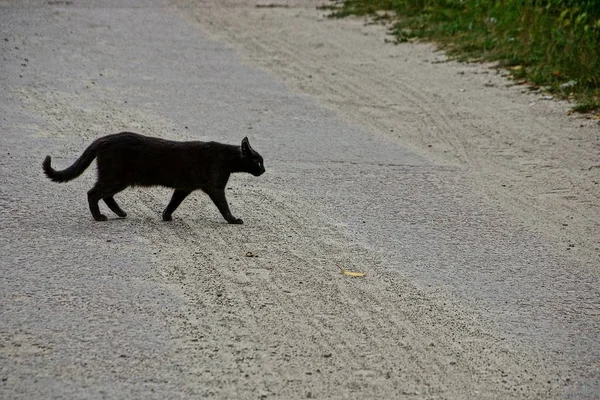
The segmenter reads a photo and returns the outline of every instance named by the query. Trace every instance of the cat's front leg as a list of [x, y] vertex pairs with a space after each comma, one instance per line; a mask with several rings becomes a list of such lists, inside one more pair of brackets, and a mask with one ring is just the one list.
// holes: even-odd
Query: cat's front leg
[[164, 221], [172, 221], [172, 214], [178, 207], [182, 202], [191, 192], [186, 190], [177, 189], [175, 190], [169, 203], [163, 212], [162, 217]]
[[231, 224], [243, 224], [242, 220], [233, 216], [230, 211], [226, 198], [224, 190], [217, 190], [208, 193], [210, 197], [219, 210], [226, 221]]

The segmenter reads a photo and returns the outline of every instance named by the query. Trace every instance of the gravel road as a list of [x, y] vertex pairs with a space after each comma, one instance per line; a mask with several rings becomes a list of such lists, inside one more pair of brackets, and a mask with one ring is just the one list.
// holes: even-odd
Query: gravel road
[[[453, 63], [427, 44], [386, 45], [384, 28], [356, 20], [330, 20], [310, 1], [288, 1], [277, 7], [254, 1], [120, 0], [22, 1], [0, 0], [0, 300], [0, 397], [8, 399], [179, 399], [183, 398], [482, 399], [535, 398], [595, 399], [600, 395], [600, 167], [600, 127], [595, 119], [567, 115], [568, 105], [513, 85], [489, 66]], [[266, 160], [264, 176], [234, 175], [227, 192], [232, 211], [245, 225], [227, 225], [206, 195], [196, 192], [185, 201], [167, 224], [160, 217], [171, 193], [161, 188], [127, 190], [117, 197], [128, 218], [94, 222], [87, 208], [86, 192], [94, 182], [93, 167], [74, 182], [58, 185], [42, 176], [41, 161], [50, 154], [57, 169], [67, 167], [95, 137], [126, 130], [177, 140], [213, 140], [238, 144], [245, 135]], [[338, 267], [366, 273], [364, 278], [344, 276]]]

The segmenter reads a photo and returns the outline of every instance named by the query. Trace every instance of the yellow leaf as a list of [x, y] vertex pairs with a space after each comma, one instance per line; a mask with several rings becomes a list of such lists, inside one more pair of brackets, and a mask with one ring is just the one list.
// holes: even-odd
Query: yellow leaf
[[365, 275], [365, 273], [359, 272], [355, 272], [344, 269], [340, 267], [341, 273], [348, 276], [357, 277], [364, 277]]
[[336, 266], [340, 269], [341, 273], [348, 276], [357, 277], [364, 277], [365, 275], [365, 273], [359, 272], [355, 272], [348, 270], [345, 269], [336, 264]]

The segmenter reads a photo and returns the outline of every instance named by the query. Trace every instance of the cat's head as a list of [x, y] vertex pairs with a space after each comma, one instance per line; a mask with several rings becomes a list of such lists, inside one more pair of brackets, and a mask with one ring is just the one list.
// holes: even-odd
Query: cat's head
[[251, 147], [249, 141], [246, 136], [242, 141], [241, 146], [241, 150], [242, 160], [244, 167], [245, 172], [248, 172], [255, 176], [259, 176], [263, 174], [265, 170], [262, 156]]

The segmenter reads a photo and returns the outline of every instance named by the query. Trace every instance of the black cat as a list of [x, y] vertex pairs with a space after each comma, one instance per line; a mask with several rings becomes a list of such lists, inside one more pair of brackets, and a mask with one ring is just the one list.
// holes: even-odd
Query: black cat
[[171, 199], [162, 215], [163, 220], [170, 221], [175, 210], [192, 191], [199, 189], [208, 194], [227, 222], [234, 224], [243, 224], [242, 220], [233, 216], [230, 211], [225, 194], [225, 188], [231, 173], [238, 172], [248, 172], [257, 177], [265, 172], [263, 159], [259, 153], [252, 149], [247, 138], [242, 139], [241, 146], [230, 145], [214, 142], [179, 142], [149, 137], [134, 133], [124, 132], [106, 136], [95, 140], [71, 166], [61, 171], [54, 170], [51, 166], [51, 157], [47, 156], [42, 165], [45, 173], [53, 182], [65, 182], [75, 179], [97, 158], [97, 182], [88, 192], [89, 207], [95, 221], [103, 221], [108, 218], [99, 211], [98, 203], [101, 198], [118, 217], [125, 217], [126, 213], [118, 206], [112, 196], [130, 186], [163, 186], [175, 189]]

